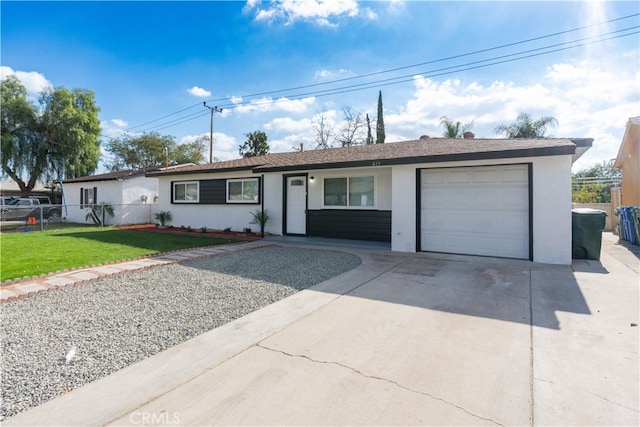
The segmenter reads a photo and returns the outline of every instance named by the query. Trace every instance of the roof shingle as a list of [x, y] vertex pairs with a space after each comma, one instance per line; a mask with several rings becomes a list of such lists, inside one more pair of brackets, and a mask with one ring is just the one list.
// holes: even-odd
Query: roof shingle
[[[146, 176], [154, 176], [247, 170], [257, 172], [373, 166], [482, 159], [574, 154], [576, 149], [575, 140], [567, 138], [545, 139], [459, 139], [431, 138], [401, 142], [297, 152], [274, 153], [263, 156], [244, 158], [215, 163], [180, 167], [169, 170], [162, 169], [154, 172], [148, 172]], [[587, 141], [590, 146], [591, 139], [581, 139], [578, 141]]]

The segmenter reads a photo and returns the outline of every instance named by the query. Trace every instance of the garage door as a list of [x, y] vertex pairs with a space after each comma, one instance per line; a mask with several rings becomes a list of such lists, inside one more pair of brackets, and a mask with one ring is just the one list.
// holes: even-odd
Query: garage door
[[529, 259], [529, 180], [528, 165], [503, 165], [476, 167], [427, 169], [421, 171], [421, 193], [420, 197], [421, 213], [421, 250], [438, 252]]

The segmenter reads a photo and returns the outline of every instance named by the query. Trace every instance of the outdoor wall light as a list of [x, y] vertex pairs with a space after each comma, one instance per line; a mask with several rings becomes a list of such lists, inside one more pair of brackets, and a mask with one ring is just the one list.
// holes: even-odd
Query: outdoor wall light
[[314, 176], [310, 176], [310, 180], [312, 183], [315, 179], [315, 177]]

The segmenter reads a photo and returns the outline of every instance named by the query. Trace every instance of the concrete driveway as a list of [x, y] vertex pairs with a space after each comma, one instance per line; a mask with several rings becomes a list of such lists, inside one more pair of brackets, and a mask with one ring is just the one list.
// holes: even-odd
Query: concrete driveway
[[639, 425], [639, 328], [639, 255], [618, 244], [615, 236], [605, 233], [601, 261], [575, 261], [572, 267], [552, 266], [513, 260], [429, 254], [403, 254], [352, 248], [336, 248], [359, 255], [364, 263], [356, 269], [244, 317], [3, 422], [7, 425], [478, 425]]

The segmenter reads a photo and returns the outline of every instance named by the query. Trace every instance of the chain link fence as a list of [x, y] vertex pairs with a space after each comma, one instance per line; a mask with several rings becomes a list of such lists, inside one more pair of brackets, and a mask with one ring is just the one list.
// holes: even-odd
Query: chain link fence
[[157, 204], [127, 204], [119, 205], [100, 203], [88, 205], [79, 205], [57, 204], [34, 206], [4, 206], [0, 212], [0, 232], [18, 232], [41, 231], [82, 226], [83, 227], [99, 227], [115, 225], [127, 225], [155, 223], [154, 216], [158, 209]]

